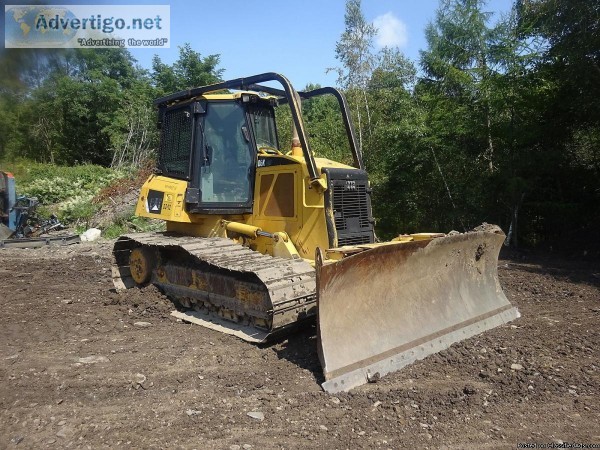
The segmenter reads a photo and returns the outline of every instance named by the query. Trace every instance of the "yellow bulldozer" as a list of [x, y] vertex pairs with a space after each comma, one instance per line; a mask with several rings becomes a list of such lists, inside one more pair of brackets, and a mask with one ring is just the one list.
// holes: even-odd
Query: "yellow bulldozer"
[[[517, 318], [519, 314], [504, 295], [497, 277], [498, 254], [505, 236], [498, 227], [487, 225], [466, 233], [424, 233], [401, 235], [389, 242], [377, 241], [371, 207], [371, 190], [345, 98], [337, 89], [327, 87], [304, 92], [296, 91], [286, 77], [272, 72], [173, 93], [156, 101], [161, 135], [156, 172], [142, 186], [135, 214], [166, 221], [166, 232], [122, 235], [114, 245], [113, 280], [119, 290], [153, 283], [183, 307], [173, 313], [182, 319], [237, 336], [247, 341], [262, 343], [316, 317], [319, 356], [324, 372], [323, 388], [329, 392], [348, 391], [467, 338]], [[301, 101], [329, 94], [337, 99], [354, 164], [350, 166], [313, 155], [302, 115]], [[279, 142], [274, 108], [288, 106], [293, 124], [291, 145]]]

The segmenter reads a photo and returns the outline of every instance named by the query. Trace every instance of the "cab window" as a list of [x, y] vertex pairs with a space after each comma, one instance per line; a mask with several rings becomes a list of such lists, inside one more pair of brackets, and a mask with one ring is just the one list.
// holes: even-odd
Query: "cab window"
[[209, 104], [204, 118], [203, 133], [204, 146], [206, 156], [201, 167], [201, 194], [203, 203], [248, 203], [251, 198], [251, 169], [254, 164], [254, 157], [249, 143], [244, 136], [243, 129], [246, 125], [245, 115], [242, 105], [237, 102], [214, 102]]

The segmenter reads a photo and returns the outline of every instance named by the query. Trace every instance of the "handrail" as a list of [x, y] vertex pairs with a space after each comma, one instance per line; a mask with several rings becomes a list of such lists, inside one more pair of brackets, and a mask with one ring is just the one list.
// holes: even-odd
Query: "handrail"
[[297, 93], [287, 78], [280, 74], [272, 72], [269, 72], [253, 76], [235, 79], [201, 87], [180, 91], [158, 99], [154, 101], [154, 105], [158, 107], [163, 107], [172, 102], [184, 100], [208, 93], [227, 89], [246, 90], [250, 90], [250, 87], [262, 82], [277, 81], [283, 86], [286, 101], [289, 102], [293, 121], [296, 128], [307, 166], [311, 182], [320, 178], [314, 158], [313, 154], [309, 146], [308, 137], [304, 127]]

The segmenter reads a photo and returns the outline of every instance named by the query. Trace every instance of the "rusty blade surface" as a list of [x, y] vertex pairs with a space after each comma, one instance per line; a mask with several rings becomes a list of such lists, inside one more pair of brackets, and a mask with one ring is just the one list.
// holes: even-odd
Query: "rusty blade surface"
[[317, 264], [319, 354], [325, 377], [324, 389], [329, 392], [345, 391], [396, 370], [419, 359], [448, 347], [452, 344], [519, 317], [519, 313], [509, 302], [501, 289], [497, 275], [498, 254], [505, 235], [486, 231], [478, 231], [425, 241], [381, 246], [327, 265]]

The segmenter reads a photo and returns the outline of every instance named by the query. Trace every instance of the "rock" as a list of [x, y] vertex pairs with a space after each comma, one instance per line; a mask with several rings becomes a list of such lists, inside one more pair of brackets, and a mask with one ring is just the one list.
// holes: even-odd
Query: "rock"
[[66, 424], [66, 420], [62, 420], [57, 423], [58, 426], [62, 426]]
[[136, 322], [132, 325], [143, 328], [148, 327], [150, 327], [152, 324], [148, 322], [138, 321], [140, 322]]
[[319, 428], [322, 432], [323, 431], [327, 432], [328, 430], [328, 428], [324, 425], [320, 425]]
[[61, 301], [63, 302], [61, 303], [66, 304], [71, 304], [74, 302], [70, 299], [66, 299]]
[[234, 444], [229, 447], [230, 450], [241, 450], [241, 446], [236, 444]]
[[485, 222], [482, 223], [482, 224], [474, 228], [473, 231], [482, 231], [491, 232], [497, 234], [504, 234], [500, 227], [496, 226], [498, 225], [489, 224]]
[[248, 444], [243, 444], [242, 447], [243, 449], [248, 450], [252, 448], [252, 445]]
[[136, 373], [136, 374], [133, 381], [132, 380], [132, 385], [135, 389], [139, 389], [140, 388], [145, 389], [144, 383], [145, 383], [147, 379], [145, 375], [141, 373]]
[[15, 436], [15, 437], [11, 439], [11, 443], [15, 444], [13, 445], [18, 445], [19, 443], [23, 441], [24, 437], [22, 436]]
[[263, 421], [265, 417], [264, 414], [264, 413], [257, 411], [253, 411], [247, 413], [248, 416], [259, 421]]
[[338, 404], [340, 404], [340, 399], [336, 397], [331, 397], [331, 402], [337, 405]]
[[471, 385], [465, 385], [463, 389], [463, 393], [469, 395], [471, 395], [476, 393], [476, 389]]
[[57, 438], [58, 437], [63, 438], [67, 438], [73, 434], [73, 430], [70, 427], [64, 426], [56, 433]]
[[191, 416], [200, 415], [202, 411], [189, 409], [185, 411], [188, 416]]
[[523, 366], [520, 364], [512, 364], [511, 367], [512, 370], [518, 371], [523, 369]]
[[367, 381], [370, 383], [376, 383], [380, 380], [381, 376], [379, 372], [377, 372], [373, 374], [367, 374]]
[[79, 364], [80, 363], [86, 364], [103, 363], [111, 361], [106, 357], [104, 356], [89, 356], [87, 357], [82, 357], [78, 359]]
[[97, 240], [101, 235], [101, 230], [97, 228], [90, 228], [80, 235], [80, 238], [82, 242], [91, 242]]

